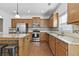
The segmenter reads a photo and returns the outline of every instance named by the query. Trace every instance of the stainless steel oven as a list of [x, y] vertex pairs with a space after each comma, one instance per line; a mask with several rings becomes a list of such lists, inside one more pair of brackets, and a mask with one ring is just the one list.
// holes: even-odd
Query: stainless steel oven
[[32, 37], [32, 41], [40, 41], [40, 31], [38, 30], [33, 30]]

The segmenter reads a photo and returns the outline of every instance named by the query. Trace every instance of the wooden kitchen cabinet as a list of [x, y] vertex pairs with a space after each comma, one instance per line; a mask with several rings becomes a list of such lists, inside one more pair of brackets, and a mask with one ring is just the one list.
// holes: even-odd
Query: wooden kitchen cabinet
[[40, 22], [40, 27], [45, 28], [47, 28], [49, 23], [47, 22], [50, 20], [46, 19], [41, 19]]
[[24, 51], [23, 49], [24, 55], [24, 56], [28, 56], [29, 54], [30, 42], [30, 36], [27, 37], [27, 35], [24, 39], [23, 45]]
[[58, 39], [56, 39], [56, 56], [67, 56], [68, 54], [68, 44]]
[[43, 42], [47, 42], [48, 44], [48, 34], [45, 32], [40, 32], [40, 41]]
[[29, 37], [31, 43], [32, 41], [32, 32], [29, 32], [29, 35], [30, 39]]
[[51, 17], [49, 19], [49, 28], [54, 27], [58, 27], [59, 25], [59, 13], [55, 12], [56, 13], [53, 13]]
[[33, 23], [41, 24], [40, 23], [40, 17], [32, 17]]
[[67, 23], [70, 24], [75, 24], [79, 23], [79, 3], [68, 3], [67, 6], [68, 11], [66, 12], [68, 12], [67, 15], [68, 13], [68, 18]]
[[68, 44], [55, 37], [51, 35], [49, 35], [49, 46], [51, 50], [53, 55], [56, 56], [67, 56], [68, 54]]
[[48, 21], [49, 25], [48, 23], [49, 28], [53, 27], [53, 15], [50, 19], [49, 17], [49, 23]]
[[66, 49], [65, 49], [61, 46], [58, 45], [58, 42], [56, 45], [56, 56], [67, 56], [67, 52]]
[[52, 52], [55, 57], [56, 53], [56, 38], [50, 35], [49, 38], [49, 45]]
[[17, 23], [24, 23], [28, 24], [28, 27], [32, 27], [32, 19], [11, 19], [11, 26], [12, 28], [16, 28]]

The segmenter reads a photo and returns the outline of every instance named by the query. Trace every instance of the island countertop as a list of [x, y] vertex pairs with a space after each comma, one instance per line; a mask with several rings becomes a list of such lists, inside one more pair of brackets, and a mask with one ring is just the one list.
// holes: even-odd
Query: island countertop
[[0, 34], [0, 38], [22, 38], [29, 35], [30, 34]]
[[[3, 41], [5, 41], [5, 44], [7, 44], [10, 42], [7, 43], [6, 41], [7, 41], [11, 40], [9, 41], [13, 40], [11, 41], [16, 40], [17, 42], [17, 44], [19, 49], [18, 52], [19, 50], [18, 55], [21, 56], [27, 55], [27, 53], [25, 53], [27, 47], [26, 46], [28, 45], [29, 37], [28, 39], [29, 35], [30, 34], [0, 34], [0, 39], [1, 43]], [[12, 42], [12, 44], [13, 44], [13, 43]]]

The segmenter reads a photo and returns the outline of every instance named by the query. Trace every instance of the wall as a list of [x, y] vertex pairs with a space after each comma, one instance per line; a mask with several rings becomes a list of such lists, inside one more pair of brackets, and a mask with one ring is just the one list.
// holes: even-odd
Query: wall
[[73, 33], [78, 33], [79, 35], [79, 24], [75, 25], [77, 24], [72, 25], [73, 27]]
[[8, 34], [8, 30], [11, 24], [11, 17], [10, 19], [11, 16], [3, 11], [1, 9], [0, 11], [0, 16], [3, 16], [3, 34]]
[[0, 32], [3, 32], [3, 19], [0, 19]]

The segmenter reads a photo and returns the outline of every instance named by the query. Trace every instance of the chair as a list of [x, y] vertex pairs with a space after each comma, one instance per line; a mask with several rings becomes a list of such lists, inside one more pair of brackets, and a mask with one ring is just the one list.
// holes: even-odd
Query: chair
[[4, 55], [3, 54], [3, 48], [7, 46], [6, 44], [0, 44], [0, 56]]
[[[16, 48], [17, 48], [17, 45], [15, 45], [13, 44], [13, 45], [7, 45], [6, 47], [4, 47], [4, 52], [5, 50], [8, 50], [8, 53], [10, 56], [16, 56]], [[5, 53], [5, 52], [4, 53]]]

